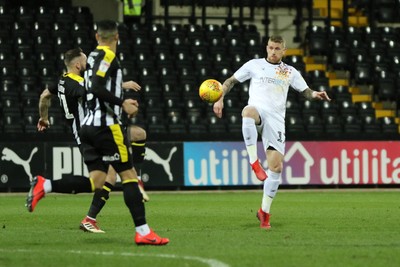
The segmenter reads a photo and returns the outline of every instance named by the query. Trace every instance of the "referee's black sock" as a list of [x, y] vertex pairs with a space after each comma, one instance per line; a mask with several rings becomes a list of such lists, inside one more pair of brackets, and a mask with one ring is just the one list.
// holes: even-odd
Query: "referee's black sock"
[[89, 211], [87, 215], [88, 216], [94, 219], [96, 218], [98, 214], [104, 206], [109, 197], [109, 193], [113, 188], [113, 186], [107, 182], [106, 181], [101, 190], [95, 190], [95, 191], [91, 205]]
[[87, 192], [93, 192], [92, 180], [84, 176], [72, 175], [64, 175], [62, 179], [58, 180], [53, 180], [51, 181], [52, 187], [52, 192], [63, 193], [73, 194]]
[[146, 224], [145, 211], [144, 203], [143, 202], [143, 198], [138, 186], [137, 179], [133, 180], [123, 181], [122, 184], [123, 194], [125, 203], [128, 208], [130, 212], [135, 225], [136, 226], [138, 226]]

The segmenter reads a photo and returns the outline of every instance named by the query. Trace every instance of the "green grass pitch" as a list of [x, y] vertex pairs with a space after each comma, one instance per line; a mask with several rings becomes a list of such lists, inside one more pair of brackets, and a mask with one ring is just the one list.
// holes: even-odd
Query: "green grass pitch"
[[248, 191], [166, 192], [150, 192], [151, 201], [146, 204], [147, 222], [160, 235], [170, 238], [170, 244], [162, 247], [136, 246], [133, 241], [134, 231], [132, 221], [120, 193], [114, 192], [98, 218], [99, 224], [106, 234], [93, 234], [81, 232], [77, 227], [89, 208], [91, 194], [71, 195], [49, 194], [38, 205], [34, 213], [28, 213], [24, 206], [25, 194], [0, 194], [0, 266], [55, 266], [59, 267], [68, 266], [140, 266], [205, 266], [216, 267], [239, 266], [294, 266], [345, 266], [374, 267], [400, 266], [400, 190], [361, 190], [336, 190], [280, 191], [273, 202], [271, 221], [272, 229], [268, 231], [261, 229], [255, 215], [261, 200], [262, 190]]

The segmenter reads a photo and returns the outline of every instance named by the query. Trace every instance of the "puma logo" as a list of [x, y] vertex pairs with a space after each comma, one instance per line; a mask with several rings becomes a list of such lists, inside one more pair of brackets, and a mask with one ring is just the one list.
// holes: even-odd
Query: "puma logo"
[[2, 156], [1, 158], [2, 160], [11, 161], [15, 164], [17, 165], [21, 165], [28, 176], [30, 181], [32, 181], [33, 177], [31, 173], [31, 170], [30, 163], [34, 154], [38, 151], [38, 148], [37, 147], [33, 148], [30, 155], [28, 159], [26, 160], [21, 159], [15, 152], [10, 149], [6, 147], [4, 147], [2, 151]]
[[166, 159], [161, 158], [155, 151], [147, 147], [146, 146], [145, 158], [146, 160], [153, 161], [155, 164], [162, 165], [163, 168], [166, 173], [167, 174], [170, 181], [173, 181], [173, 176], [171, 172], [170, 161], [173, 155], [177, 150], [177, 147], [173, 147], [170, 152], [168, 158]]

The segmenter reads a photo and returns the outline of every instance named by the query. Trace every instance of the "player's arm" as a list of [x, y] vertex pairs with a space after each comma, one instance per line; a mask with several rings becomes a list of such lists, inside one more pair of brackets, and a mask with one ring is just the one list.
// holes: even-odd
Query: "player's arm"
[[331, 100], [325, 91], [319, 91], [321, 92], [310, 90], [312, 89], [308, 88], [301, 93], [306, 99], [311, 100], [325, 100], [329, 101]]
[[222, 111], [224, 107], [223, 100], [224, 100], [224, 96], [229, 93], [232, 88], [233, 88], [235, 84], [239, 83], [239, 81], [232, 75], [231, 77], [225, 80], [222, 86], [223, 92], [222, 96], [221, 97], [213, 106], [213, 110], [215, 114], [218, 118], [221, 118], [222, 116]]
[[113, 62], [108, 62], [103, 59], [100, 63], [98, 69], [92, 78], [92, 82], [91, 91], [99, 100], [115, 105], [122, 106], [122, 109], [127, 113], [129, 117], [137, 115], [138, 110], [138, 101], [131, 99], [122, 99], [117, 97], [109, 91], [107, 90], [106, 85], [108, 74], [109, 69]]
[[37, 126], [38, 131], [42, 131], [46, 130], [49, 126], [48, 114], [48, 110], [50, 106], [52, 94], [49, 89], [46, 88], [42, 93], [40, 96], [39, 103], [39, 113], [40, 117]]
[[126, 90], [131, 90], [136, 91], [134, 92], [140, 91], [141, 87], [139, 84], [134, 81], [130, 80], [132, 81], [123, 82], [122, 84], [122, 88]]

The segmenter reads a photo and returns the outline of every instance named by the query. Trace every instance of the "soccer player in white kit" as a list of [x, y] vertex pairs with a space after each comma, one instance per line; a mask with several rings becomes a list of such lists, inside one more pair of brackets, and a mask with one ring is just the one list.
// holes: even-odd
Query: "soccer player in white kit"
[[[250, 164], [258, 179], [264, 181], [262, 202], [261, 207], [257, 212], [257, 216], [260, 221], [260, 227], [266, 229], [270, 229], [270, 208], [279, 186], [282, 169], [285, 150], [285, 122], [286, 102], [288, 91], [290, 86], [303, 95], [306, 99], [313, 100], [331, 100], [325, 91], [314, 91], [309, 88], [306, 82], [299, 72], [293, 67], [281, 61], [286, 51], [285, 40], [280, 36], [271, 36], [266, 46], [267, 58], [251, 59], [243, 65], [229, 78], [224, 81], [223, 86], [223, 95], [220, 100], [214, 103], [213, 110], [217, 117], [222, 118], [223, 103], [224, 97], [233, 87], [236, 83], [243, 82], [250, 79], [249, 96], [248, 105], [242, 109], [242, 131], [244, 140], [249, 157]], [[260, 133], [265, 151], [268, 164], [268, 169], [266, 173], [259, 161], [257, 151], [257, 141], [258, 133]]]

